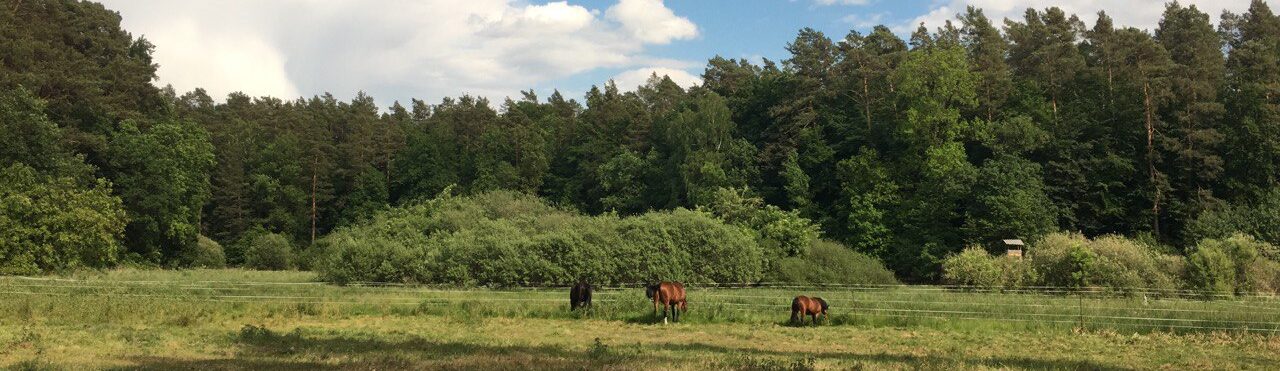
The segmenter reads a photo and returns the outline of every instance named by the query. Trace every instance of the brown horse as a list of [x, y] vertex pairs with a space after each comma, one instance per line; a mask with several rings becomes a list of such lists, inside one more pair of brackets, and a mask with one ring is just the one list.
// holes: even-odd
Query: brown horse
[[791, 323], [799, 322], [802, 326], [804, 323], [804, 316], [809, 315], [812, 319], [812, 323], [816, 324], [819, 314], [825, 319], [827, 317], [828, 305], [822, 298], [816, 297], [797, 296], [793, 299], [791, 307]]
[[681, 313], [687, 311], [687, 304], [684, 286], [678, 282], [668, 282], [664, 281], [656, 284], [646, 286], [646, 296], [652, 299], [654, 304], [654, 316], [656, 316], [658, 306], [661, 302], [663, 309], [663, 320], [664, 324], [667, 322], [668, 308], [671, 308], [673, 320], [678, 323]]

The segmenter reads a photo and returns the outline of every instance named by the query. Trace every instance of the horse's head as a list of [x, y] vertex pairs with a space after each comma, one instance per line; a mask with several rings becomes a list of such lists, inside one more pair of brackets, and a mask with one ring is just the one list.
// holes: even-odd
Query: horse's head
[[660, 283], [650, 284], [646, 285], [646, 297], [651, 299], [654, 298], [660, 287]]

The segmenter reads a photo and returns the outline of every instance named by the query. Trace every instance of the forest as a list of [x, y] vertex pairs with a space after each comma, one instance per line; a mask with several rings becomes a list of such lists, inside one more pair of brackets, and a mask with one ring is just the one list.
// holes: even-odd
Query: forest
[[[1103, 12], [1092, 25], [1058, 8], [1028, 9], [1021, 19], [994, 20], [972, 6], [945, 25], [922, 25], [905, 40], [885, 26], [836, 36], [804, 28], [786, 45], [787, 59], [757, 63], [719, 57], [708, 60], [701, 85], [686, 88], [656, 74], [638, 89], [605, 82], [579, 97], [526, 92], [498, 103], [471, 96], [379, 105], [363, 91], [347, 102], [328, 94], [309, 97], [254, 97], [237, 92], [222, 98], [155, 85], [154, 45], [120, 27], [120, 14], [91, 1], [0, 1], [0, 174], [0, 274], [27, 274], [109, 266], [184, 267], [202, 264], [211, 253], [230, 266], [271, 260], [249, 246], [267, 244], [305, 256], [317, 246], [337, 244], [370, 223], [451, 197], [510, 198], [548, 215], [593, 217], [612, 232], [644, 227], [635, 223], [696, 223], [728, 245], [752, 237], [710, 225], [705, 215], [736, 224], [725, 205], [752, 209], [766, 221], [736, 223], [757, 233], [796, 233], [878, 259], [903, 282], [943, 281], [943, 262], [972, 246], [1003, 253], [1002, 239], [1051, 240], [1125, 237], [1160, 254], [1191, 255], [1202, 240], [1242, 236], [1280, 246], [1280, 18], [1261, 0], [1238, 13], [1211, 15], [1171, 1], [1154, 31], [1117, 25]], [[724, 271], [729, 280], [768, 278], [757, 265], [750, 274]]]

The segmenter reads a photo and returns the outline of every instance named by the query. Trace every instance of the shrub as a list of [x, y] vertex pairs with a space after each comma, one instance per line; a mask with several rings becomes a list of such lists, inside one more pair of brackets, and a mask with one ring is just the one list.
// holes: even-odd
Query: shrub
[[[1189, 265], [1188, 270], [1189, 281], [1195, 287], [1216, 293], [1234, 293], [1275, 292], [1277, 288], [1277, 277], [1280, 277], [1280, 265], [1267, 256], [1274, 256], [1276, 247], [1244, 234], [1236, 234], [1223, 239], [1206, 239], [1197, 244], [1196, 251], [1192, 253], [1192, 257], [1199, 256], [1196, 265]], [[1225, 274], [1216, 269], [1229, 269], [1230, 279], [1224, 279], [1217, 276]], [[1224, 268], [1217, 266], [1222, 263], [1218, 255], [1224, 256], [1230, 267]]]
[[254, 237], [245, 251], [245, 265], [249, 268], [271, 270], [285, 270], [294, 268], [295, 260], [293, 248], [288, 238], [281, 234], [275, 233], [265, 233]]
[[838, 243], [825, 240], [817, 240], [800, 256], [782, 259], [779, 263], [777, 269], [771, 271], [767, 279], [771, 281], [794, 283], [821, 284], [829, 283], [840, 284], [894, 284], [898, 282], [892, 273], [876, 258], [857, 252]]
[[126, 216], [119, 198], [113, 196], [109, 183], [100, 179], [90, 188], [73, 178], [55, 175], [41, 175], [33, 168], [20, 163], [0, 168], [0, 274], [30, 274], [86, 267], [103, 267], [115, 264], [120, 246], [119, 241], [125, 228]]
[[1176, 272], [1180, 270], [1180, 257], [1162, 254], [1144, 245], [1120, 236], [1105, 236], [1091, 240], [1079, 234], [1052, 233], [1046, 236], [1029, 247], [1028, 257], [1042, 284], [1050, 286], [1079, 287], [1098, 286], [1122, 291], [1138, 289], [1149, 289], [1161, 291], [1178, 289]]
[[987, 288], [1004, 286], [1001, 280], [1003, 275], [994, 257], [981, 247], [977, 246], [971, 246], [960, 253], [952, 255], [945, 259], [942, 264], [944, 281], [949, 284], [974, 286]]
[[1035, 283], [1037, 276], [1027, 260], [1006, 256], [993, 256], [980, 246], [972, 246], [959, 253], [950, 256], [943, 261], [943, 280], [948, 284], [972, 286], [983, 288], [1013, 288], [1031, 285]]
[[809, 220], [801, 217], [797, 211], [785, 211], [773, 205], [765, 204], [761, 198], [749, 196], [746, 190], [731, 188], [718, 188], [713, 192], [710, 202], [700, 209], [711, 213], [727, 223], [743, 227], [756, 232], [765, 250], [766, 264], [770, 265], [782, 258], [798, 256], [818, 238], [818, 227]]
[[1236, 277], [1235, 268], [1230, 256], [1218, 246], [1214, 245], [1199, 246], [1196, 251], [1188, 257], [1187, 267], [1188, 279], [1191, 285], [1207, 293], [1223, 295], [1230, 295], [1235, 291]]
[[222, 246], [215, 241], [204, 236], [200, 235], [195, 247], [185, 252], [181, 260], [184, 266], [199, 268], [222, 268], [226, 266], [226, 260]]
[[725, 223], [705, 212], [681, 209], [665, 212], [652, 212], [624, 219], [612, 214], [590, 217], [552, 207], [536, 197], [505, 191], [496, 191], [468, 197], [441, 198], [392, 209], [374, 216], [369, 222], [341, 229], [315, 244], [315, 267], [322, 279], [334, 282], [375, 281], [500, 286], [527, 285], [566, 285], [583, 277], [599, 284], [631, 283], [664, 279], [692, 282], [756, 282], [762, 275], [763, 250], [754, 235], [746, 229]]

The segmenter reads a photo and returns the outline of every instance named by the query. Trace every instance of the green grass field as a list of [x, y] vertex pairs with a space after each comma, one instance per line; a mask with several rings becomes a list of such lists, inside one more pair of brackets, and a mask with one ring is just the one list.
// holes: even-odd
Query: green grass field
[[[81, 273], [55, 279], [0, 278], [0, 367], [23, 369], [397, 369], [409, 368], [484, 369], [602, 369], [812, 369], [1021, 368], [1046, 369], [1268, 369], [1280, 364], [1280, 298], [1248, 297], [1206, 301], [1169, 294], [1085, 295], [1047, 291], [1007, 293], [963, 291], [929, 286], [809, 288], [690, 288], [690, 311], [680, 324], [661, 325], [640, 289], [598, 290], [594, 309], [586, 313], [568, 313], [566, 289], [497, 290], [412, 287], [334, 286], [316, 283], [311, 273], [228, 270], [153, 271], [117, 270]], [[787, 303], [796, 294], [824, 296], [832, 305], [832, 317], [819, 326], [788, 325]]]

